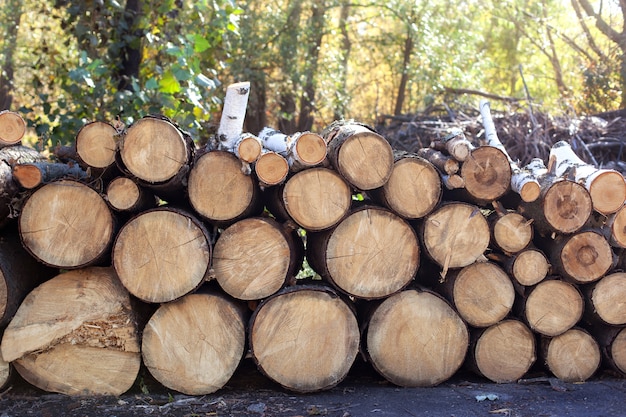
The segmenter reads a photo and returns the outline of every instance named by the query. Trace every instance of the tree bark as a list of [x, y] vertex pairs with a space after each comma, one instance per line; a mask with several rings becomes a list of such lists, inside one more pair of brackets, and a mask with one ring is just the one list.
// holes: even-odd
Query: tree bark
[[386, 297], [404, 288], [414, 277], [420, 264], [420, 251], [418, 239], [412, 227], [404, 220], [387, 209], [371, 206], [365, 206], [354, 211], [344, 219], [333, 229], [317, 233], [307, 234], [307, 260], [314, 270], [340, 290], [354, 297], [365, 299], [373, 299]]
[[41, 185], [65, 178], [77, 180], [86, 180], [88, 175], [80, 166], [71, 164], [44, 162], [28, 163], [18, 164], [13, 167], [13, 178], [18, 182], [20, 186], [26, 189], [33, 189]]
[[566, 382], [583, 382], [590, 378], [599, 368], [601, 360], [601, 354], [598, 343], [586, 330], [579, 328], [572, 328], [564, 333], [552, 338], [543, 338], [541, 342], [541, 352], [547, 366], [552, 373], [558, 378]]
[[233, 375], [244, 355], [246, 343], [246, 327], [247, 317], [245, 305], [237, 302], [215, 290], [209, 291], [201, 291], [187, 295], [174, 302], [161, 305], [152, 316], [143, 330], [142, 345], [142, 354], [143, 360], [150, 373], [162, 384], [166, 387], [188, 395], [206, 395], [222, 389]]
[[365, 341], [366, 355], [376, 371], [393, 384], [408, 387], [423, 387], [434, 386], [450, 378], [462, 365], [467, 351], [469, 339], [467, 327], [455, 311], [441, 296], [429, 291], [408, 289], [388, 297], [374, 310], [366, 325]]
[[244, 218], [259, 215], [263, 209], [260, 187], [253, 177], [242, 172], [242, 164], [232, 153], [225, 151], [211, 151], [199, 156], [194, 163], [189, 175], [187, 189], [189, 201], [194, 210], [197, 214], [211, 223], [222, 226], [226, 226]]
[[304, 249], [300, 237], [295, 233], [283, 229], [282, 225], [270, 218], [257, 217], [244, 219], [230, 226], [221, 233], [215, 245], [213, 260], [213, 269], [215, 278], [222, 288], [232, 297], [243, 300], [260, 300], [268, 297], [277, 292], [288, 283], [295, 281], [295, 277], [302, 265]]
[[49, 266], [67, 269], [73, 269], [101, 263], [108, 259], [110, 248], [116, 228], [116, 221], [103, 197], [89, 186], [74, 180], [64, 179], [46, 184], [36, 190], [25, 202], [19, 218], [20, 233], [23, 245], [34, 257]]
[[192, 215], [183, 211], [167, 207], [163, 207], [140, 213], [124, 225], [116, 237], [112, 252], [113, 265], [125, 287], [136, 297], [149, 303], [162, 303], [175, 300], [197, 289], [208, 275], [212, 249], [208, 235], [202, 223]]
[[355, 359], [359, 349], [360, 335], [357, 319], [351, 305], [329, 288], [321, 285], [315, 286], [298, 285], [286, 289], [268, 298], [259, 305], [251, 318], [249, 331], [250, 351], [255, 362], [262, 373], [288, 390], [305, 393], [332, 388], [344, 379]]
[[119, 395], [130, 389], [138, 374], [141, 360], [138, 327], [129, 294], [119, 281], [113, 268], [87, 268], [63, 273], [40, 285], [28, 295], [4, 333], [1, 346], [2, 356], [5, 361], [13, 362], [17, 371], [26, 381], [43, 390], [71, 395]]

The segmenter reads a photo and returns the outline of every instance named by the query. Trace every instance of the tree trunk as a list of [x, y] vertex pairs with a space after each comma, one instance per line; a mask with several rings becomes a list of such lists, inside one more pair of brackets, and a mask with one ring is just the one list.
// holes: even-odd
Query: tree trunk
[[187, 189], [188, 198], [195, 212], [207, 221], [220, 225], [228, 225], [246, 217], [259, 215], [263, 209], [259, 185], [254, 181], [253, 177], [242, 172], [242, 163], [230, 152], [216, 150], [203, 154], [197, 158], [189, 174]]
[[175, 302], [162, 304], [149, 320], [143, 331], [142, 346], [142, 355], [144, 363], [152, 375], [166, 387], [188, 395], [206, 395], [223, 388], [234, 373], [244, 355], [246, 343], [246, 327], [247, 317], [245, 305], [240, 304], [216, 291], [204, 291], [184, 296]]
[[120, 20], [124, 23], [117, 26], [117, 30], [121, 32], [118, 36], [123, 40], [123, 46], [118, 57], [120, 64], [117, 69], [115, 76], [118, 81], [118, 90], [125, 90], [132, 91], [133, 87], [132, 79], [139, 79], [139, 71], [142, 59], [141, 39], [144, 35], [143, 30], [139, 28], [138, 21], [141, 15], [142, 3], [140, 0], [127, 0], [123, 15]]
[[413, 229], [405, 220], [385, 209], [377, 207], [366, 206], [352, 212], [333, 229], [307, 235], [307, 260], [314, 270], [342, 291], [354, 297], [365, 299], [374, 299], [388, 296], [404, 288], [414, 278], [420, 263], [420, 252], [418, 239]]
[[464, 162], [471, 154], [471, 153], [475, 148], [471, 142], [466, 138], [461, 129], [452, 129], [452, 131], [446, 136], [439, 140], [435, 140], [430, 144], [430, 148], [446, 153], [456, 161], [459, 162]]
[[366, 191], [381, 187], [389, 180], [393, 167], [393, 150], [387, 140], [366, 126], [352, 122], [336, 122], [327, 128], [322, 135], [328, 146], [328, 155], [331, 165], [351, 184], [357, 189]]
[[25, 380], [42, 390], [72, 395], [119, 395], [130, 389], [138, 374], [141, 361], [138, 328], [128, 292], [121, 284], [112, 268], [86, 268], [61, 274], [42, 284], [28, 295], [4, 333], [1, 346], [3, 359], [14, 363], [16, 369]]
[[213, 269], [215, 278], [222, 288], [232, 297], [243, 300], [260, 300], [268, 297], [277, 292], [289, 282], [294, 281], [295, 277], [302, 265], [303, 257], [303, 246], [300, 237], [295, 233], [284, 230], [280, 224], [273, 219], [257, 217], [244, 219], [230, 226], [222, 232], [215, 245], [213, 260]]
[[406, 90], [409, 77], [409, 67], [414, 47], [413, 32], [410, 25], [408, 26], [403, 51], [403, 61], [401, 71], [401, 77], [398, 89], [394, 111], [394, 115], [401, 115], [406, 94]]
[[614, 254], [610, 246], [602, 234], [594, 230], [590, 230], [566, 236], [559, 236], [555, 241], [551, 240], [544, 243], [548, 246], [544, 249], [549, 255], [551, 262], [552, 268], [566, 278], [572, 280], [576, 283], [581, 284], [587, 284], [596, 281], [606, 274], [614, 265]]
[[26, 132], [26, 124], [22, 116], [15, 112], [4, 110], [0, 112], [0, 146], [9, 146], [19, 144]]
[[526, 299], [522, 300], [523, 304], [523, 315], [532, 330], [540, 334], [551, 337], [562, 334], [574, 326], [581, 318], [583, 313], [584, 305], [583, 297], [577, 287], [567, 282], [556, 279], [548, 279], [541, 282], [531, 289], [529, 294]]
[[365, 338], [366, 346], [366, 354], [373, 367], [386, 379], [396, 385], [410, 387], [422, 387], [433, 386], [443, 382], [452, 376], [462, 366], [468, 347], [468, 331], [465, 324], [451, 306], [436, 293], [411, 289], [402, 291], [389, 297], [376, 308], [367, 323]]
[[430, 162], [416, 155], [395, 151], [394, 156], [394, 163], [391, 175], [383, 187], [373, 190], [368, 193], [374, 200], [390, 209], [403, 218], [411, 220], [422, 218], [431, 213], [440, 202], [442, 193], [442, 182], [439, 173]]
[[86, 180], [88, 175], [80, 166], [71, 164], [44, 162], [35, 162], [33, 163], [26, 163], [18, 164], [13, 167], [13, 178], [18, 182], [20, 186], [26, 189], [33, 189], [41, 185], [65, 178], [79, 180]]
[[154, 194], [131, 179], [126, 177], [116, 177], [108, 185], [106, 191], [106, 199], [113, 210], [120, 212], [137, 213], [158, 207], [158, 199]]
[[119, 161], [123, 172], [127, 172], [138, 179], [143, 185], [152, 189], [158, 196], [167, 201], [180, 199], [184, 192], [184, 186], [193, 156], [194, 146], [193, 141], [165, 118], [156, 116], [147, 116], [139, 120], [129, 127], [123, 139], [119, 145]]
[[505, 318], [512, 309], [515, 299], [515, 290], [511, 281], [505, 271], [495, 264], [490, 262], [476, 262], [452, 273], [448, 274], [439, 291], [453, 305], [460, 316], [470, 325], [477, 328], [482, 328], [494, 325]]
[[116, 228], [115, 220], [107, 204], [101, 195], [85, 184], [74, 180], [65, 179], [46, 184], [36, 190], [24, 204], [19, 219], [20, 233], [23, 245], [33, 256], [45, 264], [54, 267], [68, 269], [79, 268], [103, 262], [108, 259], [110, 248]]
[[329, 288], [322, 286], [297, 285], [284, 290], [262, 302], [255, 311], [250, 321], [249, 337], [251, 354], [260, 371], [268, 377], [287, 389], [298, 392], [312, 392], [332, 388], [345, 378], [358, 353], [360, 338], [358, 323], [351, 305]]
[[257, 137], [251, 134], [243, 133], [235, 143], [232, 151], [242, 162], [250, 164], [255, 162], [259, 158], [262, 153], [263, 147], [261, 140]]
[[443, 268], [443, 276], [451, 268], [460, 268], [471, 264], [483, 256], [489, 244], [490, 234], [488, 223], [478, 207], [466, 203], [455, 202], [444, 204], [425, 218], [421, 229], [423, 246], [428, 256]]
[[[37, 286], [56, 274], [56, 270], [47, 267], [33, 259], [23, 248], [20, 241], [17, 227], [6, 227], [0, 233], [0, 329], [4, 328], [13, 317], [27, 294]], [[0, 386], [2, 381], [0, 377]]]
[[599, 368], [601, 360], [601, 354], [598, 343], [588, 332], [580, 328], [572, 328], [564, 333], [552, 338], [543, 338], [541, 342], [541, 352], [547, 366], [552, 373], [558, 378], [566, 382], [583, 382], [590, 378]]
[[496, 383], [510, 383], [515, 382], [524, 376], [535, 362], [537, 353], [536, 348], [535, 336], [527, 326], [519, 320], [507, 319], [486, 328], [472, 331], [468, 362], [470, 363], [470, 368], [480, 375]]
[[4, 38], [3, 40], [4, 48], [0, 53], [4, 60], [0, 64], [2, 71], [0, 71], [0, 109], [10, 109], [12, 105], [13, 97], [14, 65], [14, 53], [17, 47], [17, 37], [21, 19], [23, 2], [19, 0], [12, 0], [3, 4], [3, 9], [8, 12], [3, 23], [3, 31]]
[[142, 212], [123, 226], [117, 236], [112, 251], [113, 264], [123, 284], [137, 298], [150, 303], [162, 303], [175, 300], [198, 288], [208, 274], [212, 249], [207, 232], [201, 222], [190, 214], [171, 208], [164, 207]]
[[282, 221], [292, 220], [306, 230], [312, 232], [325, 230], [335, 226], [349, 213], [352, 201], [352, 193], [349, 184], [335, 171], [328, 168], [319, 167], [300, 171], [289, 178], [283, 185], [269, 189], [266, 204], [271, 213]]

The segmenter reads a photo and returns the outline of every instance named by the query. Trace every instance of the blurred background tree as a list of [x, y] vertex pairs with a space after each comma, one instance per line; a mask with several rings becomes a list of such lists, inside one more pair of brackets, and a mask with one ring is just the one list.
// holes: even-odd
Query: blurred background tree
[[0, 0], [0, 108], [21, 111], [41, 145], [70, 144], [81, 125], [92, 120], [118, 120], [126, 125], [147, 114], [160, 113], [170, 117], [199, 141], [208, 136], [219, 115], [225, 86], [231, 82], [249, 80], [252, 87], [245, 129], [255, 134], [267, 124], [289, 133], [299, 130], [320, 130], [337, 118], [353, 118], [373, 124], [383, 116], [423, 113], [436, 106], [476, 106], [477, 96], [466, 92], [483, 92], [512, 99], [494, 105], [531, 104], [548, 113], [594, 113], [622, 108], [626, 102], [626, 42], [624, 1], [612, 0], [507, 0], [486, 2], [477, 0], [274, 0], [242, 1], [230, 0], [82, 0]]

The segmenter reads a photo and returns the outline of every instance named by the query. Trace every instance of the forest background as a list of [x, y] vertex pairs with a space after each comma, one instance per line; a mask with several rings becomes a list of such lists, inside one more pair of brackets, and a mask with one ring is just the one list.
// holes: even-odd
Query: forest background
[[215, 129], [227, 84], [238, 81], [250, 81], [252, 85], [245, 130], [255, 134], [264, 126], [276, 127], [286, 133], [309, 130], [318, 131], [336, 119], [353, 118], [373, 125], [382, 117], [425, 112], [434, 106], [477, 106], [478, 92], [493, 95], [492, 107], [510, 111], [531, 106], [549, 114], [585, 115], [626, 107], [626, 0], [260, 0], [241, 2], [230, 0], [0, 0], [0, 108], [20, 112], [29, 124], [31, 135], [41, 148], [71, 143], [81, 126], [92, 120], [118, 121], [127, 125], [147, 114], [159, 113], [170, 117], [200, 142]]

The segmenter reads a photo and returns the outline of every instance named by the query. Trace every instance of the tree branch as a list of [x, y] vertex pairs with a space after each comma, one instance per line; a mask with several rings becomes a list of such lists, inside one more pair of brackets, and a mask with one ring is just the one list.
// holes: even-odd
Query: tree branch
[[[613, 29], [599, 14], [595, 12], [588, 0], [576, 0], [588, 16], [595, 18], [596, 26], [602, 33], [608, 37], [617, 44], [621, 44], [621, 40], [622, 34]], [[622, 12], [624, 12], [624, 8], [622, 5]], [[620, 2], [623, 3], [623, 1]]]

